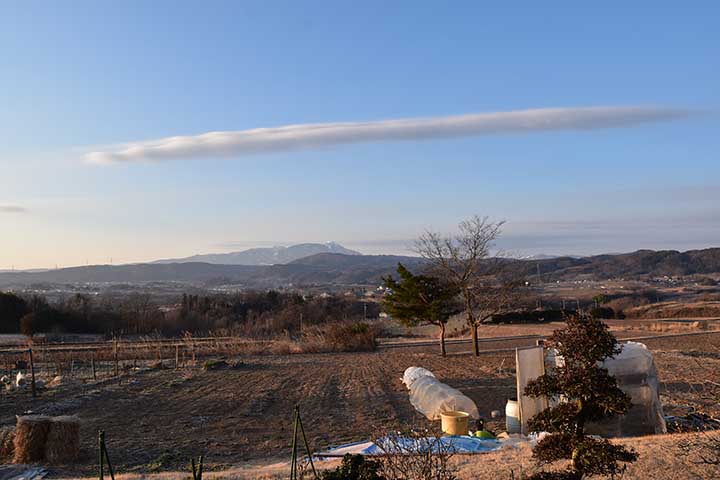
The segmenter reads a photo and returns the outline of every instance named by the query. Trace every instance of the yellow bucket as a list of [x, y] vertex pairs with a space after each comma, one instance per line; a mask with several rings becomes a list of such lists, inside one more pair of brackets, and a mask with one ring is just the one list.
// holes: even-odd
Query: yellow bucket
[[441, 427], [443, 432], [449, 435], [468, 435], [469, 427], [468, 429], [469, 414], [461, 411], [449, 411], [441, 413]]

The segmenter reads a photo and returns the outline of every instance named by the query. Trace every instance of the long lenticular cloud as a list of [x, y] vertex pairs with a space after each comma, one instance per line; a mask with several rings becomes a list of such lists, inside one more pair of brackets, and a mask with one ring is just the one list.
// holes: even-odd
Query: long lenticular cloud
[[198, 135], [169, 137], [156, 140], [130, 143], [106, 150], [87, 153], [84, 157], [88, 162], [103, 164], [130, 162], [213, 157], [241, 157], [249, 155], [318, 148], [343, 144], [400, 141], [409, 141], [502, 134], [516, 134], [549, 131], [578, 130], [590, 130], [631, 126], [651, 122], [671, 120], [688, 116], [690, 111], [676, 108], [649, 106], [607, 106], [609, 107], [553, 108], [472, 114], [453, 116], [360, 122], [291, 125], [287, 126], [236, 131], [211, 132]]

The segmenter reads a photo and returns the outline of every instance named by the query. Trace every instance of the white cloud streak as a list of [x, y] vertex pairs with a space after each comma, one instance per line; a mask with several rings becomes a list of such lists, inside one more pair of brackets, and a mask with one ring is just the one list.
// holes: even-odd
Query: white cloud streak
[[577, 108], [553, 108], [472, 114], [453, 116], [344, 123], [305, 124], [235, 131], [211, 132], [193, 136], [177, 136], [148, 141], [130, 143], [109, 148], [104, 151], [94, 151], [83, 155], [87, 162], [100, 164], [214, 157], [239, 157], [258, 154], [283, 152], [354, 143], [409, 141], [502, 134], [517, 134], [548, 131], [589, 130], [632, 126], [648, 122], [665, 121], [686, 117], [692, 113], [688, 110], [653, 106], [604, 106]]
[[6, 205], [8, 204], [2, 205], [0, 203], [0, 213], [25, 213], [29, 210], [21, 206], [15, 205]]

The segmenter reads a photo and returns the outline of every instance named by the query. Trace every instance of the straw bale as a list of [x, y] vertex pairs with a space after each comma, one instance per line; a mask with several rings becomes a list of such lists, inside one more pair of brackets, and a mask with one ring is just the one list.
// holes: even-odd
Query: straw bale
[[45, 457], [50, 463], [57, 464], [66, 464], [77, 460], [80, 453], [80, 420], [75, 416], [60, 416], [51, 418], [50, 425], [45, 446]]
[[14, 452], [13, 463], [26, 463], [43, 462], [45, 454], [45, 445], [50, 425], [50, 417], [39, 415], [28, 415], [26, 416], [18, 416], [15, 432], [14, 443]]
[[12, 458], [14, 449], [13, 441], [14, 442], [15, 431], [14, 427], [7, 426], [5, 427], [0, 427], [0, 460]]

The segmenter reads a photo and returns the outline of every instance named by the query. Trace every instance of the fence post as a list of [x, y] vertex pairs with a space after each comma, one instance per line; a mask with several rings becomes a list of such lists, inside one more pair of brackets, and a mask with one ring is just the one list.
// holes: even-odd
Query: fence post
[[115, 377], [119, 376], [118, 354], [118, 343], [116, 338], [113, 345], [114, 351], [115, 375]]
[[96, 373], [95, 359], [94, 355], [91, 358], [91, 365], [93, 380], [97, 380]]
[[175, 369], [176, 371], [179, 367], [179, 345], [176, 344], [175, 347]]
[[32, 397], [35, 398], [36, 396], [36, 390], [35, 373], [33, 357], [32, 348], [29, 348], [29, 356], [31, 375], [31, 385]]
[[104, 432], [99, 430], [98, 437], [98, 442], [99, 464], [99, 480], [104, 480]]

